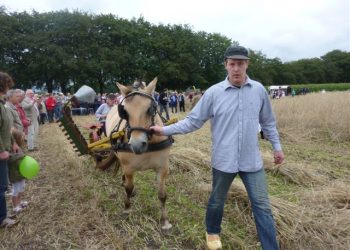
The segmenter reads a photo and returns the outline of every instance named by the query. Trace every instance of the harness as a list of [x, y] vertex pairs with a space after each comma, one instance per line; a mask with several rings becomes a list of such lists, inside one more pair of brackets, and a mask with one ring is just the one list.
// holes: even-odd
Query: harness
[[[152, 130], [142, 127], [134, 127], [130, 126], [129, 121], [129, 115], [122, 104], [125, 99], [138, 95], [145, 97], [151, 100], [151, 106], [147, 109], [147, 113], [151, 118], [151, 126], [155, 126], [155, 118], [157, 114], [158, 114], [164, 123], [166, 119], [160, 115], [157, 109], [157, 103], [152, 96], [142, 92], [134, 91], [125, 96], [122, 100], [118, 106], [118, 112], [120, 119], [119, 123], [116, 126], [112, 131], [110, 137], [111, 144], [114, 151], [128, 152], [132, 152], [128, 142], [123, 142], [122, 139], [123, 138], [113, 139], [112, 136], [114, 132], [118, 132], [121, 124], [124, 119], [126, 124], [123, 130], [126, 132], [127, 139], [129, 140], [133, 131], [139, 131], [143, 132], [147, 134], [148, 140], [150, 140], [153, 134]], [[146, 152], [150, 152], [162, 150], [169, 147], [173, 144], [174, 140], [172, 136], [168, 136], [168, 138], [160, 142], [156, 143], [149, 144]]]

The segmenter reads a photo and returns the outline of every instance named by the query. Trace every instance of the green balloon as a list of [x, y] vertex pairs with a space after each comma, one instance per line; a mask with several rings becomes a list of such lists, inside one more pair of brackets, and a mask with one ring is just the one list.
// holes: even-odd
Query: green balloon
[[30, 179], [36, 176], [37, 176], [38, 173], [40, 169], [38, 162], [33, 158], [29, 156], [25, 156], [21, 161], [19, 165], [19, 170], [22, 176], [28, 179]]

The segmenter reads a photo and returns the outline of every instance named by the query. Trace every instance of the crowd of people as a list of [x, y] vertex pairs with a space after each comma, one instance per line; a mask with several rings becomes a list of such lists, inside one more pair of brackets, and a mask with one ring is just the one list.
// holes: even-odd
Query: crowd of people
[[[66, 96], [61, 93], [51, 94], [53, 93], [37, 94], [31, 89], [24, 90], [14, 88], [14, 83], [12, 78], [7, 72], [0, 72], [0, 126], [1, 130], [0, 135], [0, 227], [10, 227], [17, 224], [16, 216], [30, 204], [26, 201], [22, 199], [25, 188], [25, 177], [21, 175], [19, 168], [21, 160], [32, 152], [38, 150], [38, 142], [39, 126], [46, 123], [52, 123], [56, 122], [61, 118], [62, 114], [61, 110], [70, 97]], [[12, 212], [8, 213], [6, 201], [6, 194], [11, 196], [12, 204]], [[7, 189], [10, 185], [10, 190]]]

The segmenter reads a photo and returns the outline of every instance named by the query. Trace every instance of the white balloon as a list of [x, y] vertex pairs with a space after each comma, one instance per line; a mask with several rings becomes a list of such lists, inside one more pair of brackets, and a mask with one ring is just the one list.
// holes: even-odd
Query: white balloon
[[80, 102], [94, 103], [95, 98], [96, 96], [96, 92], [90, 87], [86, 85], [83, 85], [74, 95], [79, 101]]

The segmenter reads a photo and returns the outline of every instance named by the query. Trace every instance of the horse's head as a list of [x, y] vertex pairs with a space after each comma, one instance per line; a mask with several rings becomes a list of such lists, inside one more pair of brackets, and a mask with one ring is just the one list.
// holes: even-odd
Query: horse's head
[[119, 117], [128, 121], [126, 126], [127, 132], [128, 142], [131, 149], [134, 153], [139, 154], [146, 152], [148, 148], [148, 142], [151, 136], [151, 132], [149, 129], [150, 126], [155, 124], [155, 118], [157, 111], [157, 104], [152, 95], [155, 89], [157, 78], [156, 78], [146, 86], [142, 88], [137, 89], [128, 87], [118, 83], [116, 84], [124, 97], [123, 101], [118, 107]]

